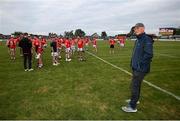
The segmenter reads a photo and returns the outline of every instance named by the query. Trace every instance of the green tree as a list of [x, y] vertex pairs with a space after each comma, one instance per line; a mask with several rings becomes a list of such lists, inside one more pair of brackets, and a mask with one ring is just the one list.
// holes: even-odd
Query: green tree
[[101, 34], [101, 38], [105, 40], [107, 39], [107, 34], [104, 30]]
[[75, 32], [74, 36], [75, 35], [76, 37], [80, 36], [78, 37], [83, 37], [87, 34], [82, 30], [80, 29], [76, 29]]
[[19, 36], [24, 33], [15, 31], [13, 34], [15, 36]]
[[73, 38], [74, 37], [73, 30], [69, 31], [65, 31], [64, 33], [64, 37], [69, 38]]

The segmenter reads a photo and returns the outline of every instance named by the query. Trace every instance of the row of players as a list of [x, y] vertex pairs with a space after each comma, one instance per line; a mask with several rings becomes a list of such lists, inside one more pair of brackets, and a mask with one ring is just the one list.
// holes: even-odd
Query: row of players
[[65, 49], [65, 61], [71, 61], [72, 54], [73, 56], [76, 50], [78, 53], [78, 59], [81, 61], [85, 60], [84, 51], [84, 50], [88, 50], [88, 47], [91, 42], [93, 46], [95, 52], [97, 52], [97, 39], [95, 38], [94, 37], [92, 41], [88, 38], [87, 37], [83, 38], [78, 37], [76, 38], [52, 38], [50, 39], [51, 43], [50, 45], [52, 49], [51, 52], [52, 52], [51, 54], [53, 58], [53, 65], [58, 65], [59, 62], [58, 61], [62, 54], [61, 54]]
[[[97, 38], [93, 38], [91, 41], [88, 37], [79, 38], [81, 37], [73, 38], [67, 38], [51, 37], [50, 40], [51, 52], [53, 65], [56, 66], [59, 64], [59, 59], [61, 58], [63, 50], [64, 52], [65, 50], [65, 60], [67, 61], [71, 61], [72, 54], [73, 56], [76, 50], [78, 53], [78, 59], [81, 61], [85, 60], [84, 51], [84, 50], [88, 50], [88, 47], [91, 42], [95, 52], [97, 52]], [[37, 59], [39, 69], [40, 68], [42, 68], [43, 64], [42, 57], [44, 49], [45, 48], [47, 47], [47, 42], [45, 38], [36, 36], [34, 37], [28, 36], [28, 39], [31, 41], [33, 49], [34, 50], [36, 59]], [[24, 37], [15, 37], [11, 36], [11, 38], [7, 41], [6, 45], [8, 46], [11, 59], [15, 60], [16, 48], [18, 44], [21, 40]], [[114, 53], [114, 44], [117, 42], [113, 39], [111, 38], [109, 39], [110, 49], [110, 53]], [[118, 43], [122, 46], [124, 47], [125, 39], [117, 39], [119, 40]], [[22, 50], [20, 48], [20, 53], [23, 56]]]

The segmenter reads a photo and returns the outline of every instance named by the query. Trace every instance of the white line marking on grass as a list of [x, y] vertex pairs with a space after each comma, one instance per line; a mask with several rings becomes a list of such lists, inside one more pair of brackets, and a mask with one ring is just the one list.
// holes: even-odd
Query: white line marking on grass
[[180, 57], [170, 55], [168, 54], [157, 53], [155, 54], [159, 55], [171, 58], [178, 58]]
[[[112, 66], [113, 67], [122, 71], [126, 73], [127, 74], [132, 76], [132, 73], [131, 73], [126, 70], [111, 63], [99, 57], [94, 54], [87, 51], [86, 50], [87, 53], [102, 61], [107, 64]], [[145, 80], [143, 80], [144, 82], [150, 86], [155, 88], [156, 89], [169, 95], [173, 97], [178, 100], [180, 100], [180, 97], [170, 92], [155, 85]]]

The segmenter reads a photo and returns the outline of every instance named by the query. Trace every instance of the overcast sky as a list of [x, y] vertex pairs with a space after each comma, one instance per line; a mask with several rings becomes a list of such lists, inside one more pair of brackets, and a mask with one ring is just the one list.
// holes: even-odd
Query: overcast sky
[[129, 32], [130, 28], [136, 23], [141, 22], [145, 24], [147, 33], [157, 33], [160, 26], [161, 27], [180, 27], [180, 0], [0, 0], [0, 33], [7, 34], [14, 33], [12, 32], [17, 31], [28, 32], [38, 34], [47, 34], [50, 32], [55, 32], [59, 34], [63, 34], [65, 30], [66, 31], [74, 30], [80, 28], [90, 35], [96, 32], [99, 34], [103, 31], [106, 31], [108, 35], [112, 35]]

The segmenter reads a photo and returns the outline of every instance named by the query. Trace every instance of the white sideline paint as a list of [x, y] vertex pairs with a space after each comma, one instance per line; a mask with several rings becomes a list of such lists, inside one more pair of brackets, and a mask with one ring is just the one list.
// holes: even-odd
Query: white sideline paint
[[159, 53], [155, 53], [158, 55], [167, 57], [172, 58], [179, 58], [179, 57], [166, 54]]
[[[87, 51], [86, 50], [87, 53], [102, 61], [107, 64], [112, 66], [113, 67], [122, 71], [126, 73], [127, 74], [132, 76], [132, 73], [131, 73], [126, 70], [111, 63], [99, 57], [94, 54]], [[169, 95], [173, 97], [178, 100], [180, 100], [180, 97], [170, 92], [155, 85], [145, 80], [143, 80], [144, 82], [150, 86], [155, 88], [156, 89]]]

